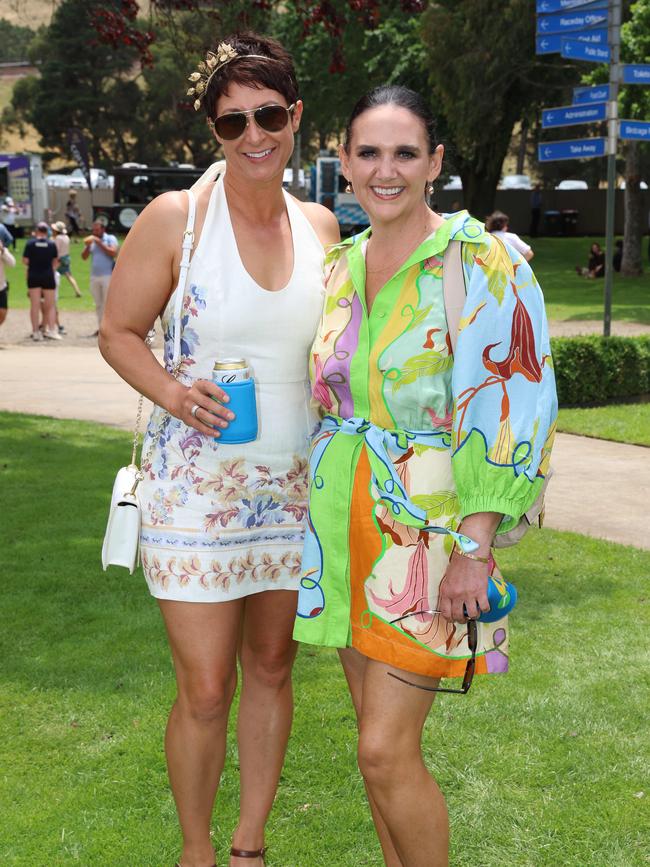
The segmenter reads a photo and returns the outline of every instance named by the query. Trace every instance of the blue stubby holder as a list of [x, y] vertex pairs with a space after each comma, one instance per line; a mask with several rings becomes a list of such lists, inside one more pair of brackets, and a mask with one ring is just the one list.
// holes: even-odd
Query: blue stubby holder
[[514, 585], [501, 579], [495, 579], [491, 576], [488, 576], [488, 591], [487, 595], [490, 608], [487, 612], [483, 612], [480, 617], [477, 618], [479, 622], [486, 623], [492, 623], [506, 616], [514, 607], [517, 601], [517, 591]]
[[235, 418], [229, 422], [227, 427], [220, 430], [220, 436], [215, 438], [219, 442], [231, 444], [239, 444], [254, 441], [258, 434], [258, 423], [255, 390], [255, 383], [253, 379], [246, 379], [229, 383], [219, 382], [218, 384], [223, 391], [227, 393], [230, 399], [225, 405], [235, 414]]

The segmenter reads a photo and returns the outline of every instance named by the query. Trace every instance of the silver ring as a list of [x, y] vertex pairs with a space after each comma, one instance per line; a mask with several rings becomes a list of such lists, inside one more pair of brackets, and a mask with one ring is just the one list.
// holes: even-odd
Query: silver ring
[[196, 419], [198, 410], [201, 408], [199, 404], [194, 404], [191, 409], [190, 412], [191, 416]]

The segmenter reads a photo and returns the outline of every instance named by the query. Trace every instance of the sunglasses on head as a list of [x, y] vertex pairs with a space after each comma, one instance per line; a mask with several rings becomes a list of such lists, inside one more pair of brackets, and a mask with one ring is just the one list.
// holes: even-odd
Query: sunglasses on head
[[234, 140], [243, 135], [249, 122], [249, 117], [253, 117], [255, 122], [262, 130], [274, 133], [279, 132], [285, 128], [295, 107], [295, 103], [288, 107], [275, 104], [264, 106], [251, 110], [228, 113], [217, 117], [213, 122], [214, 129], [218, 136], [225, 140]]

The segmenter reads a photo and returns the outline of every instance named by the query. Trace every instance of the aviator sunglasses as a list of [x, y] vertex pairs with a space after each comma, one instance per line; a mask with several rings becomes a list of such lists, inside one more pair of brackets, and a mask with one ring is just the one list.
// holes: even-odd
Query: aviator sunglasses
[[284, 129], [288, 123], [289, 117], [295, 108], [295, 103], [287, 107], [275, 104], [263, 106], [256, 109], [229, 113], [217, 117], [213, 122], [214, 129], [219, 137], [225, 140], [235, 140], [243, 134], [249, 122], [248, 118], [252, 116], [258, 127], [267, 132], [276, 133]]

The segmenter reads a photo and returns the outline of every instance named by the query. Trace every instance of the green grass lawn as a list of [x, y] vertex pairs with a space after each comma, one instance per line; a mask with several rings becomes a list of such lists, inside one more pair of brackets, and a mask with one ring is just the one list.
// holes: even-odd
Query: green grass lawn
[[[578, 277], [575, 271], [575, 264], [585, 264], [590, 244], [596, 240], [604, 244], [603, 238], [539, 238], [530, 239], [536, 254], [532, 264], [545, 294], [548, 315], [551, 320], [602, 320], [604, 280], [591, 281]], [[612, 319], [650, 323], [650, 278], [647, 273], [637, 278], [625, 278], [615, 274]], [[60, 306], [61, 310], [94, 310], [94, 305], [88, 292], [90, 261], [82, 262], [81, 257], [82, 243], [71, 246], [71, 261], [72, 271], [84, 293], [84, 298], [75, 300], [73, 290], [64, 278], [61, 283]], [[19, 265], [8, 274], [11, 285], [11, 305], [16, 308], [28, 308], [23, 266]], [[17, 258], [20, 262], [24, 240], [17, 243]], [[644, 238], [644, 255], [648, 243]]]
[[558, 430], [569, 433], [595, 437], [603, 439], [646, 446], [650, 446], [650, 403], [614, 405], [603, 407], [567, 409], [559, 409]]
[[[0, 413], [0, 443], [3, 508], [0, 573], [3, 577], [0, 702], [0, 864], [107, 867], [171, 867], [179, 852], [179, 836], [164, 765], [162, 734], [175, 687], [160, 617], [141, 576], [114, 568], [103, 574], [98, 561], [112, 475], [129, 456], [129, 434], [97, 425]], [[512, 620], [512, 671], [506, 678], [478, 679], [468, 696], [438, 696], [425, 730], [426, 756], [448, 799], [452, 826], [452, 864], [457, 867], [638, 867], [649, 864], [650, 791], [648, 787], [649, 553], [568, 534], [547, 531], [530, 533], [522, 545], [499, 555], [504, 570], [519, 588], [520, 601]], [[302, 647], [296, 667], [296, 715], [289, 753], [268, 833], [269, 867], [380, 867], [381, 863], [355, 762], [355, 729], [352, 711], [334, 652]], [[222, 866], [237, 810], [236, 756], [233, 736], [213, 824]]]
[[[545, 295], [548, 317], [552, 320], [603, 320], [604, 280], [589, 280], [579, 277], [574, 270], [576, 265], [586, 265], [590, 245], [597, 240], [604, 249], [604, 239], [596, 237], [582, 238], [546, 238], [526, 239], [532, 244], [535, 254], [532, 264]], [[619, 274], [614, 274], [612, 313], [612, 319], [617, 320], [650, 323], [650, 281], [647, 254], [647, 238], [643, 239], [643, 249], [645, 274], [639, 277], [624, 277]]]

